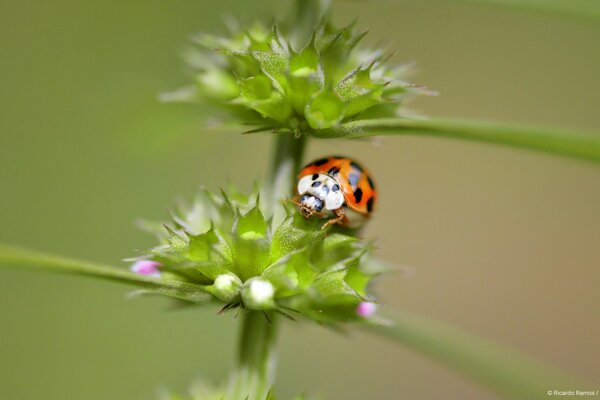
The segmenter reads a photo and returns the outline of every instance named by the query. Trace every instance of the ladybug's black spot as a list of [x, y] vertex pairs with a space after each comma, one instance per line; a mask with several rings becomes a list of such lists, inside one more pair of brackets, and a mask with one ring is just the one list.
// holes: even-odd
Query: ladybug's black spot
[[372, 189], [375, 189], [375, 185], [373, 181], [370, 176], [367, 176], [367, 179], [369, 184]]
[[316, 180], [317, 179], [319, 175], [317, 174], [313, 174], [312, 176], [312, 180]]
[[352, 187], [356, 187], [358, 183], [359, 179], [359, 175], [355, 173], [351, 173], [348, 177], [348, 180]]
[[354, 195], [356, 202], [356, 203], [360, 203], [362, 199], [363, 193], [361, 188], [359, 188], [354, 191]]
[[352, 168], [353, 167], [360, 172], [363, 172], [363, 168], [357, 163], [353, 161], [351, 163]]
[[374, 197], [370, 197], [368, 201], [367, 202], [367, 208], [368, 212], [372, 212], [374, 203]]
[[317, 181], [313, 182], [311, 186], [313, 187], [317, 187], [320, 186], [321, 182]]
[[338, 184], [334, 184], [331, 189], [333, 192], [337, 192], [340, 188]]
[[331, 176], [337, 175], [340, 171], [339, 168], [335, 167], [333, 167], [329, 169], [327, 174]]
[[327, 158], [324, 158], [314, 161], [312, 165], [319, 166], [320, 166], [328, 162], [330, 160]]

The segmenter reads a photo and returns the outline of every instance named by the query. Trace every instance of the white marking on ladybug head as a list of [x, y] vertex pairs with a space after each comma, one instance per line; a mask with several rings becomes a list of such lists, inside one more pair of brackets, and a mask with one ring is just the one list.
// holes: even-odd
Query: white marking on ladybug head
[[[303, 203], [303, 198], [307, 207], [314, 205], [316, 206], [315, 211], [320, 211], [323, 207], [323, 202], [326, 210], [334, 210], [340, 208], [344, 202], [344, 196], [340, 186], [334, 178], [324, 174], [315, 174], [302, 177], [298, 183], [298, 193], [302, 196], [300, 202]], [[313, 197], [321, 201], [319, 202], [310, 199]], [[310, 205], [307, 203], [310, 201]]]

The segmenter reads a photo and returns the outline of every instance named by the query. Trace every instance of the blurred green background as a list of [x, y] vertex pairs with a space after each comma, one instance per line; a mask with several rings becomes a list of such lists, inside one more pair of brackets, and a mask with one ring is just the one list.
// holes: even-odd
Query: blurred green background
[[[73, 0], [0, 2], [0, 102], [0, 241], [112, 264], [153, 244], [153, 239], [132, 226], [136, 218], [162, 219], [177, 196], [190, 196], [201, 184], [214, 189], [228, 179], [249, 190], [253, 179], [264, 175], [270, 152], [271, 137], [217, 133], [202, 128], [203, 110], [192, 106], [158, 104], [156, 94], [188, 83], [178, 56], [191, 32], [222, 30], [222, 17], [232, 13], [246, 20], [285, 14], [291, 1], [77, 1]], [[441, 319], [575, 373], [599, 385], [600, 357], [600, 167], [589, 163], [502, 147], [432, 138], [400, 137], [368, 142], [312, 141], [308, 158], [339, 152], [354, 156], [370, 167], [380, 185], [381, 205], [365, 236], [378, 238], [380, 258], [416, 268], [412, 276], [395, 275], [380, 280], [376, 290], [385, 305]], [[233, 362], [237, 326], [230, 316], [217, 316], [214, 309], [169, 311], [169, 302], [159, 299], [125, 300], [126, 287], [73, 277], [0, 269], [0, 399], [153, 399], [162, 385], [182, 391], [195, 377], [223, 380]], [[420, 70], [416, 80], [439, 91], [442, 96], [420, 100], [412, 106], [432, 116], [468, 117], [561, 126], [600, 132], [599, 23], [503, 9], [438, 2], [337, 2], [333, 4], [340, 23], [360, 15], [360, 25], [371, 30], [366, 41], [374, 46], [381, 42], [397, 50], [393, 61], [417, 61]], [[403, 348], [363, 334], [344, 336], [301, 323], [288, 325], [281, 334], [278, 391], [284, 395], [306, 391], [331, 399], [492, 399], [496, 397], [432, 361]]]

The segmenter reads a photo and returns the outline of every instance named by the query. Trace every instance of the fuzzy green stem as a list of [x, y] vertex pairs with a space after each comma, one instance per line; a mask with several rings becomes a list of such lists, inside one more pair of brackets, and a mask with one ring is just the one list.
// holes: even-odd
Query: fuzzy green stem
[[276, 139], [270, 179], [273, 185], [273, 195], [279, 199], [288, 196], [293, 192], [296, 175], [300, 169], [304, 152], [306, 141], [306, 137], [302, 136], [297, 138], [290, 134], [280, 134]]
[[271, 314], [267, 320], [267, 315], [258, 311], [250, 311], [244, 314], [239, 344], [237, 369], [233, 378], [234, 382], [229, 387], [228, 399], [235, 400], [241, 399], [256, 400], [264, 400], [267, 396], [274, 383], [276, 364], [276, 344], [278, 325], [277, 318]]
[[557, 388], [564, 390], [571, 388], [588, 388], [592, 386], [560, 371], [545, 365], [521, 353], [470, 334], [448, 324], [425, 317], [404, 312], [397, 312], [384, 314], [387, 324], [371, 324], [363, 326], [365, 330], [387, 338], [414, 350], [448, 366], [454, 371], [459, 372], [486, 387], [493, 390], [506, 399], [547, 399], [549, 390]]
[[294, 192], [294, 187], [296, 180], [296, 175], [301, 167], [302, 159], [307, 140], [306, 136], [296, 137], [292, 134], [284, 133], [279, 133], [275, 140], [275, 145], [266, 188], [266, 196], [265, 203], [267, 212], [270, 216], [275, 209], [273, 217], [273, 227], [280, 222], [283, 216], [281, 207], [273, 207], [279, 202], [291, 197]]
[[319, 22], [329, 8], [330, 0], [295, 0], [295, 7], [290, 15], [288, 23], [291, 29], [291, 37], [294, 47], [297, 48], [306, 44], [309, 40]]
[[334, 129], [325, 129], [315, 133], [322, 138], [361, 138], [379, 135], [420, 135], [459, 139], [492, 143], [541, 151], [577, 158], [600, 162], [600, 135], [586, 134], [557, 129], [539, 128], [527, 126], [517, 126], [479, 121], [459, 120], [435, 118], [428, 119], [392, 118], [359, 120], [346, 123]]

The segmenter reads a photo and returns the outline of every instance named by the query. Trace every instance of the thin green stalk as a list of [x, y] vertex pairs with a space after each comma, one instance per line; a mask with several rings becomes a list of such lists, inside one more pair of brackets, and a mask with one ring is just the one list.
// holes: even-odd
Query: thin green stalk
[[264, 400], [275, 382], [276, 358], [276, 345], [278, 325], [278, 320], [273, 316], [269, 316], [259, 311], [249, 311], [244, 314], [240, 336], [238, 355], [238, 364], [233, 379], [233, 384], [229, 385], [228, 397], [232, 400], [244, 399], [253, 400]]
[[365, 330], [387, 338], [398, 344], [402, 344], [443, 364], [501, 395], [507, 399], [547, 399], [549, 391], [557, 390], [592, 389], [587, 385], [578, 380], [507, 347], [502, 346], [465, 332], [448, 324], [421, 316], [398, 312], [386, 316], [390, 324], [373, 324], [364, 326]]
[[594, 135], [547, 128], [540, 128], [475, 121], [444, 119], [435, 119], [385, 118], [387, 119], [359, 120], [342, 124], [339, 128], [323, 130], [315, 133], [321, 137], [342, 138], [357, 138], [381, 135], [423, 135], [486, 142], [507, 145], [519, 148], [542, 151], [566, 156], [600, 162], [600, 135]]
[[98, 278], [134, 285], [147, 291], [195, 303], [204, 303], [212, 297], [206, 292], [203, 286], [180, 281], [158, 279], [144, 276], [130, 272], [121, 268], [113, 267], [82, 260], [75, 259], [0, 244], [0, 265], [32, 267], [49, 271], [65, 273]]

